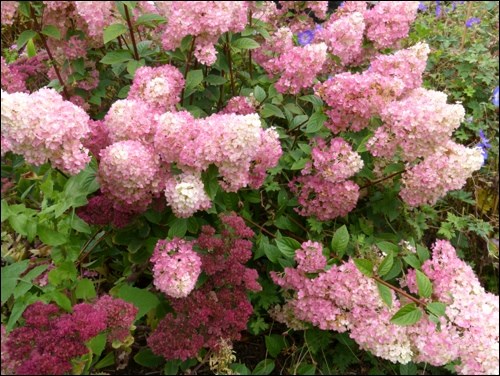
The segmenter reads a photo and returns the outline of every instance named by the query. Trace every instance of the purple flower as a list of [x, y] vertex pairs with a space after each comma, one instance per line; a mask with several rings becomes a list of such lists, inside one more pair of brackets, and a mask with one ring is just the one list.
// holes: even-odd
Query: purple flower
[[436, 7], [435, 11], [436, 17], [440, 17], [441, 15], [441, 8], [440, 1], [436, 1]]
[[486, 137], [483, 130], [479, 130], [480, 144], [479, 142], [478, 146], [481, 150], [481, 153], [485, 163], [486, 161], [488, 156], [488, 152], [487, 150], [491, 148], [491, 144], [489, 140]]
[[429, 8], [423, 3], [425, 2], [420, 1], [419, 3], [418, 10], [422, 11], [423, 12], [427, 10]]
[[472, 17], [466, 21], [466, 27], [469, 28], [476, 24], [479, 24], [481, 22], [480, 18], [474, 17]]
[[494, 106], [499, 107], [499, 86], [498, 86], [494, 89], [493, 93], [492, 102]]
[[307, 31], [299, 32], [298, 35], [298, 43], [302, 46], [308, 45], [309, 44], [313, 41], [314, 37], [314, 31], [310, 30], [305, 30]]

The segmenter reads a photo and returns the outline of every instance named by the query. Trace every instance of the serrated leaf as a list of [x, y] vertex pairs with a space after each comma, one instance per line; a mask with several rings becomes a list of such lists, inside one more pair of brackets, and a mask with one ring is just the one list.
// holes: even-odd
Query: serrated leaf
[[419, 321], [422, 316], [422, 311], [417, 307], [415, 303], [411, 303], [406, 305], [397, 311], [393, 316], [390, 321], [397, 325], [403, 326], [412, 325]]
[[[13, 328], [18, 320], [20, 318], [27, 307], [39, 299], [36, 295], [27, 294], [20, 297], [15, 301], [10, 314], [6, 327], [7, 332], [10, 332]], [[3, 299], [3, 293], [2, 296]]]
[[378, 271], [378, 275], [381, 276], [385, 276], [391, 270], [394, 263], [394, 258], [392, 254], [393, 253], [389, 253], [383, 260], [379, 266]]
[[309, 160], [310, 159], [304, 158], [302, 158], [294, 162], [290, 168], [292, 170], [302, 170], [305, 166]]
[[77, 299], [81, 299], [88, 300], [94, 298], [96, 295], [96, 291], [93, 282], [90, 280], [85, 278], [78, 281], [77, 284], [75, 291], [75, 295]]
[[260, 103], [264, 101], [267, 95], [266, 94], [265, 90], [261, 87], [257, 85], [257, 86], [254, 87], [254, 92], [253, 90], [254, 96], [254, 98]]
[[48, 36], [56, 39], [59, 40], [61, 39], [61, 34], [59, 30], [56, 26], [52, 25], [47, 25], [42, 28], [41, 33]]
[[385, 285], [380, 283], [381, 282], [377, 282], [376, 281], [379, 294], [383, 302], [390, 308], [392, 307], [392, 296], [391, 289]]
[[261, 111], [261, 115], [263, 118], [267, 118], [273, 116], [285, 119], [285, 115], [283, 114], [282, 110], [275, 105], [269, 103], [265, 103]]
[[52, 229], [42, 224], [38, 224], [37, 234], [43, 244], [54, 246], [58, 246], [64, 244], [68, 241], [68, 236]]
[[428, 303], [426, 306], [427, 311], [438, 317], [446, 315], [445, 314], [447, 305], [443, 303], [439, 302], [430, 302], [432, 303]]
[[122, 299], [135, 305], [139, 310], [136, 316], [136, 321], [150, 311], [158, 306], [160, 302], [156, 295], [144, 289], [141, 289], [127, 285], [123, 285], [119, 290], [117, 296]]
[[101, 63], [110, 65], [115, 64], [123, 63], [133, 59], [132, 55], [131, 55], [130, 51], [122, 50], [118, 50], [120, 51], [111, 51], [106, 54], [100, 61]]
[[283, 349], [287, 346], [287, 343], [285, 339], [282, 335], [274, 334], [270, 334], [272, 335], [265, 336], [265, 340], [266, 348], [269, 354], [274, 358], [278, 356], [282, 350]]
[[209, 74], [206, 78], [205, 76], [205, 82], [209, 83], [208, 84], [216, 86], [225, 84], [227, 81], [227, 79], [226, 78], [222, 76]]
[[[33, 279], [37, 277], [45, 271], [48, 267], [48, 265], [39, 265], [34, 268], [24, 275], [19, 281], [13, 292], [14, 300], [26, 294], [33, 285], [32, 283]], [[3, 291], [2, 294], [3, 296]]]
[[430, 257], [430, 253], [426, 246], [418, 245], [416, 247], [418, 257], [421, 263], [423, 263], [429, 259]]
[[333, 252], [337, 253], [338, 254], [340, 258], [345, 254], [345, 250], [346, 250], [350, 239], [350, 235], [345, 225], [342, 225], [341, 227], [336, 230], [332, 238], [331, 245]]
[[432, 295], [432, 284], [429, 279], [425, 274], [418, 270], [416, 270], [416, 278], [417, 282], [418, 292], [421, 297], [428, 298]]
[[354, 262], [359, 271], [363, 274], [368, 277], [371, 277], [373, 274], [373, 264], [370, 260], [364, 259], [354, 259]]
[[59, 291], [52, 291], [46, 294], [46, 296], [50, 298], [50, 300], [55, 302], [58, 306], [64, 309], [65, 311], [70, 312], [72, 308], [71, 302], [69, 298], [63, 293]]
[[250, 38], [241, 38], [231, 42], [231, 46], [241, 49], [254, 49], [260, 47], [260, 44], [254, 40]]
[[420, 261], [415, 255], [411, 254], [404, 257], [403, 258], [404, 261], [409, 265], [415, 269], [419, 269], [421, 267], [421, 263]]
[[276, 244], [278, 248], [283, 255], [288, 258], [293, 258], [296, 250], [301, 248], [301, 244], [296, 240], [292, 238], [287, 237], [283, 237], [279, 239], [275, 239]]
[[399, 246], [397, 246], [397, 245], [387, 241], [380, 241], [382, 242], [377, 242], [376, 245], [379, 249], [387, 255], [391, 254], [396, 255], [398, 254], [399, 250]]
[[274, 370], [275, 366], [275, 364], [273, 360], [269, 359], [265, 359], [263, 360], [257, 364], [252, 373], [252, 375], [269, 375]]
[[191, 89], [197, 86], [202, 83], [203, 79], [203, 71], [201, 70], [192, 70], [188, 72], [186, 80], [186, 89]]
[[308, 133], [315, 133], [319, 131], [323, 126], [324, 122], [327, 120], [327, 116], [321, 112], [315, 112], [315, 113], [311, 115], [311, 116], [306, 124], [305, 132]]
[[26, 270], [28, 266], [29, 260], [24, 260], [1, 268], [1, 303], [4, 304], [9, 298], [13, 293], [18, 281], [19, 276]]
[[186, 233], [187, 229], [187, 219], [185, 218], [177, 218], [169, 224], [170, 228], [168, 232], [168, 236], [171, 238], [176, 237], [182, 238]]
[[30, 39], [34, 38], [37, 34], [35, 31], [31, 30], [26, 30], [22, 32], [18, 38], [16, 43], [17, 47], [17, 49], [21, 49]]

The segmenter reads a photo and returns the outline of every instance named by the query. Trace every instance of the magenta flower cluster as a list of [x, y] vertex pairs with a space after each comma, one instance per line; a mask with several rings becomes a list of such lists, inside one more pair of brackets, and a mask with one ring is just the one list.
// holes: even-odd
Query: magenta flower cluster
[[[218, 235], [212, 226], [204, 226], [201, 234], [195, 243], [202, 261], [201, 269], [208, 277], [201, 286], [190, 293], [187, 297], [170, 301], [175, 313], [168, 313], [148, 339], [148, 344], [155, 354], [161, 355], [167, 359], [185, 359], [196, 356], [201, 348], [217, 350], [221, 338], [228, 341], [239, 340], [241, 336], [240, 332], [246, 329], [247, 323], [253, 311], [252, 306], [247, 296], [247, 291], [258, 291], [262, 288], [257, 282], [258, 272], [244, 265], [251, 257], [253, 231], [245, 225], [243, 219], [235, 215], [221, 216], [222, 232]], [[181, 261], [178, 265], [182, 268], [184, 264]], [[175, 273], [182, 273], [182, 269]]]

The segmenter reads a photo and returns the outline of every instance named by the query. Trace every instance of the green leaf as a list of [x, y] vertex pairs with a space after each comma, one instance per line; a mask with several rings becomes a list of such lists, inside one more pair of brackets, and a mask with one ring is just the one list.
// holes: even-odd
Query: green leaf
[[32, 283], [33, 279], [37, 277], [45, 271], [48, 267], [48, 265], [39, 265], [34, 268], [21, 278], [18, 283], [13, 292], [14, 299], [21, 297], [29, 291], [33, 285]]
[[269, 354], [274, 358], [278, 356], [282, 350], [284, 348], [288, 345], [285, 339], [282, 335], [276, 334], [270, 334], [272, 335], [265, 336], [265, 340], [266, 348]]
[[301, 248], [301, 244], [296, 240], [292, 238], [286, 237], [281, 237], [283, 238], [275, 239], [275, 241], [277, 246], [281, 253], [287, 258], [293, 258], [296, 250]]
[[65, 281], [75, 281], [77, 277], [78, 272], [76, 267], [73, 262], [69, 261], [64, 261], [54, 269], [51, 270], [48, 274], [48, 278], [50, 283], [57, 286], [58, 285]]
[[167, 20], [163, 17], [157, 14], [149, 13], [148, 14], [144, 14], [138, 17], [136, 21], [135, 20], [135, 25], [143, 25], [141, 24], [149, 25], [153, 23], [159, 23], [157, 24], [165, 23]]
[[350, 235], [345, 225], [342, 225], [341, 227], [336, 230], [332, 238], [331, 244], [332, 250], [338, 254], [340, 258], [345, 254], [345, 250], [346, 250], [350, 239]]
[[432, 284], [429, 279], [425, 274], [418, 270], [416, 270], [416, 277], [418, 289], [418, 292], [421, 297], [428, 298], [432, 295]]
[[138, 364], [145, 367], [151, 368], [155, 368], [161, 366], [165, 361], [163, 357], [155, 355], [149, 348], [142, 348], [134, 357], [134, 361]]
[[354, 262], [359, 271], [363, 274], [368, 277], [371, 277], [373, 274], [373, 264], [370, 260], [364, 259], [354, 259]]
[[119, 290], [117, 295], [118, 297], [135, 305], [139, 310], [137, 314], [136, 321], [150, 311], [158, 306], [160, 302], [156, 295], [147, 290], [134, 287], [127, 285], [123, 285]]
[[52, 25], [47, 25], [42, 28], [41, 33], [48, 36], [56, 39], [59, 40], [61, 39], [61, 34], [59, 30], [56, 26]]
[[71, 228], [72, 228], [78, 232], [82, 233], [89, 234], [92, 232], [90, 226], [78, 216], [74, 215], [71, 219]]
[[96, 358], [100, 356], [105, 347], [106, 343], [106, 333], [101, 333], [99, 334], [88, 341], [87, 344], [90, 349], [96, 356]]
[[411, 254], [404, 257], [403, 258], [406, 263], [415, 269], [419, 269], [421, 267], [421, 263], [417, 257], [415, 255]]
[[48, 292], [46, 295], [50, 300], [55, 302], [55, 303], [69, 313], [72, 309], [72, 305], [70, 300], [64, 293], [55, 290], [55, 291]]
[[274, 370], [275, 366], [275, 364], [273, 360], [269, 359], [264, 359], [256, 365], [255, 369], [253, 370], [252, 375], [269, 375]]
[[254, 49], [260, 47], [260, 44], [254, 40], [250, 38], [241, 38], [231, 42], [231, 46], [241, 49]]
[[309, 119], [307, 123], [306, 122], [306, 127], [305, 132], [308, 133], [315, 133], [319, 131], [323, 126], [324, 122], [327, 120], [327, 116], [321, 112], [315, 112]]
[[378, 275], [381, 276], [385, 276], [391, 270], [394, 263], [394, 258], [392, 253], [389, 253], [383, 260], [379, 266], [378, 269]]
[[383, 284], [377, 282], [376, 281], [379, 294], [383, 302], [390, 308], [392, 307], [392, 296], [391, 289]]
[[[6, 327], [7, 332], [11, 331], [27, 307], [39, 299], [36, 295], [27, 294], [21, 296], [15, 301], [10, 314]], [[2, 300], [3, 298], [3, 292], [2, 294]]]
[[79, 299], [89, 300], [95, 297], [96, 295], [96, 291], [93, 282], [90, 280], [85, 278], [78, 281], [77, 284], [76, 288], [75, 293], [76, 298]]
[[4, 304], [9, 298], [13, 293], [18, 281], [19, 276], [26, 270], [28, 266], [29, 260], [24, 260], [1, 268], [1, 303]]
[[390, 321], [396, 325], [405, 326], [414, 324], [419, 321], [422, 316], [422, 311], [417, 307], [415, 303], [411, 303], [406, 305], [397, 311], [393, 316]]
[[377, 242], [376, 245], [379, 249], [387, 255], [391, 254], [393, 255], [397, 255], [399, 252], [399, 248], [397, 245], [387, 241], [380, 241], [382, 242]]
[[125, 85], [127, 86], [122, 87], [118, 93], [117, 96], [118, 98], [123, 99], [127, 97], [130, 89], [130, 85]]
[[326, 350], [330, 344], [332, 337], [331, 332], [325, 330], [321, 330], [317, 328], [313, 328], [305, 331], [304, 334], [305, 340], [307, 344], [309, 350], [314, 354], [320, 354], [320, 350]]
[[137, 3], [137, 1], [121, 1], [121, 3], [122, 3], [131, 9], [134, 9], [136, 7]]
[[400, 375], [417, 375], [418, 368], [417, 367], [414, 363], [410, 362], [411, 363], [404, 364], [400, 364]]
[[45, 225], [39, 223], [37, 231], [37, 234], [42, 242], [47, 245], [56, 246], [64, 244], [68, 241], [68, 237], [61, 233], [51, 229]]
[[30, 39], [34, 38], [37, 34], [35, 31], [31, 30], [26, 30], [22, 32], [18, 38], [16, 43], [17, 47], [18, 50], [22, 48]]
[[27, 53], [28, 57], [32, 57], [36, 56], [36, 48], [34, 44], [33, 39], [29, 39], [27, 43], [26, 50], [27, 48]]
[[98, 362], [95, 366], [96, 369], [99, 369], [112, 366], [115, 362], [114, 352], [112, 351], [110, 351], [105, 357]]
[[9, 206], [6, 200], [2, 198], [1, 203], [1, 222], [3, 222], [8, 219], [10, 215]]
[[305, 166], [309, 160], [309, 159], [306, 158], [302, 158], [294, 162], [290, 168], [292, 170], [302, 170]]
[[313, 364], [305, 363], [301, 363], [296, 370], [297, 375], [315, 375], [316, 373], [316, 366]]
[[114, 64], [123, 63], [133, 59], [132, 55], [131, 55], [130, 51], [126, 50], [119, 50], [117, 51], [111, 51], [106, 54], [100, 61], [101, 63], [110, 65]]
[[130, 60], [127, 64], [127, 72], [132, 76], [134, 76], [137, 69], [145, 65], [145, 59], [140, 59], [139, 61], [135, 60]]
[[285, 115], [283, 113], [281, 109], [280, 109], [275, 105], [269, 103], [265, 103], [261, 111], [261, 114], [263, 118], [267, 118], [273, 116], [285, 119]]
[[224, 77], [218, 75], [214, 75], [210, 74], [204, 79], [208, 84], [216, 86], [225, 84], [227, 81], [228, 80]]
[[[235, 374], [242, 375], [251, 375], [251, 372], [246, 365], [239, 363], [233, 363], [228, 367], [232, 370], [236, 372]], [[164, 373], [167, 374], [175, 374], [173, 373]]]
[[416, 247], [418, 257], [421, 263], [423, 263], [429, 259], [430, 257], [430, 253], [426, 246], [418, 245]]
[[186, 80], [186, 90], [189, 90], [194, 88], [201, 84], [203, 80], [203, 71], [201, 70], [192, 70], [188, 72]]
[[180, 366], [182, 362], [180, 360], [174, 359], [176, 360], [171, 360], [166, 362], [164, 368], [164, 375], [176, 375], [178, 374], [179, 366]]
[[210, 199], [210, 201], [214, 199], [219, 189], [219, 184], [218, 180], [219, 172], [217, 166], [213, 165], [209, 166], [208, 170], [202, 173], [202, 180], [204, 184], [205, 191]]
[[443, 303], [439, 302], [430, 302], [432, 303], [428, 303], [426, 306], [427, 311], [439, 317], [445, 315], [447, 305]]
[[177, 218], [169, 224], [170, 228], [168, 232], [168, 237], [173, 238], [173, 237], [177, 237], [181, 238], [186, 234], [187, 228], [187, 219], [185, 218]]
[[260, 103], [264, 101], [267, 95], [264, 89], [263, 89], [258, 85], [254, 87], [254, 92], [253, 90], [254, 96], [254, 98]]
[[121, 35], [126, 33], [127, 32], [127, 28], [125, 25], [121, 24], [113, 24], [104, 29], [103, 38], [104, 36], [104, 44], [105, 44], [117, 38]]

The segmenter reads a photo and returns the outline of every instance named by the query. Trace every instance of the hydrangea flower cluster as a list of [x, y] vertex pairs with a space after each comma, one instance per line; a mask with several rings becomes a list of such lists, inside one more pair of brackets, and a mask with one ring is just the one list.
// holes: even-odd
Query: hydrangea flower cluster
[[223, 114], [228, 114], [233, 113], [239, 115], [246, 115], [256, 113], [256, 109], [257, 101], [252, 97], [236, 96], [231, 98], [228, 102], [226, 106], [220, 113]]
[[159, 67], [142, 67], [136, 70], [133, 82], [129, 90], [128, 98], [132, 100], [136, 99], [142, 101], [163, 112], [175, 110], [175, 106], [180, 100], [180, 95], [185, 83], [183, 75], [176, 67], [167, 64]]
[[[340, 266], [336, 265], [312, 278], [306, 274], [325, 266], [326, 262], [319, 244], [304, 243], [295, 258], [298, 264], [296, 268], [286, 268], [283, 275], [271, 274], [274, 281], [284, 288], [294, 291], [294, 297], [287, 302], [276, 317], [297, 326], [297, 320], [310, 323], [324, 330], [349, 331], [351, 337], [363, 348], [384, 359], [405, 364], [411, 361], [428, 363], [439, 366], [460, 358], [461, 364], [456, 368], [460, 374], [498, 374], [498, 351], [499, 329], [498, 319], [499, 305], [497, 296], [485, 292], [471, 268], [457, 257], [455, 250], [448, 241], [437, 241], [433, 248], [433, 258], [425, 262], [422, 268], [433, 283], [435, 298], [447, 304], [446, 317], [440, 317], [440, 328], [426, 316], [412, 326], [398, 326], [390, 322], [391, 316], [406, 302], [400, 301], [391, 290], [393, 304], [391, 308], [384, 304], [378, 294], [376, 282], [360, 273], [351, 259]], [[406, 282], [411, 292], [417, 293], [415, 271], [409, 273]]]
[[374, 42], [376, 48], [382, 48], [395, 47], [397, 42], [408, 35], [411, 25], [416, 18], [419, 5], [419, 1], [412, 1], [394, 2], [379, 2], [371, 9], [365, 11], [364, 16], [366, 24], [366, 35], [368, 39]]
[[191, 35], [195, 38], [194, 42], [195, 44], [194, 55], [202, 64], [211, 65], [215, 63], [217, 55], [214, 45], [222, 34], [229, 31], [235, 33], [244, 29], [247, 21], [247, 11], [248, 7], [246, 2], [220, 2], [214, 1], [208, 2], [200, 2], [177, 1], [173, 2], [156, 2], [160, 14], [167, 18], [168, 22], [164, 27], [162, 39], [162, 45], [165, 50], [172, 50], [178, 47], [182, 39], [187, 35]]
[[145, 145], [138, 141], [127, 140], [115, 143], [100, 151], [100, 162], [98, 176], [99, 181], [101, 185], [101, 191], [119, 205], [117, 209], [121, 207], [126, 208], [132, 212], [143, 212], [151, 202], [154, 195], [158, 194], [163, 188], [162, 184], [163, 180], [160, 171], [160, 161], [158, 156], [154, 153], [152, 148]]
[[273, 129], [263, 130], [258, 114], [241, 115], [229, 114], [215, 114], [203, 119], [195, 119], [185, 111], [177, 113], [165, 113], [159, 119], [159, 123], [154, 139], [155, 148], [160, 154], [164, 162], [168, 163], [175, 162], [186, 172], [194, 170], [200, 172], [205, 170], [212, 164], [216, 164], [223, 179], [221, 186], [227, 191], [235, 191], [250, 184], [254, 188], [258, 187], [257, 183], [263, 184], [260, 178], [261, 171], [276, 165], [281, 154], [277, 134]]
[[399, 147], [402, 152], [400, 157], [409, 162], [419, 157], [426, 157], [434, 153], [440, 146], [444, 146], [450, 139], [453, 132], [464, 119], [465, 111], [461, 104], [447, 104], [447, 97], [445, 93], [419, 88], [411, 91], [404, 99], [390, 103], [381, 113], [381, 117], [384, 122], [383, 126], [378, 128], [373, 138], [369, 141], [368, 147], [374, 156], [392, 157]]
[[109, 137], [109, 132], [107, 126], [103, 120], [89, 120], [89, 127], [90, 131], [87, 136], [83, 141], [84, 147], [88, 148], [91, 154], [98, 160], [100, 159], [100, 151], [105, 148], [111, 144]]
[[43, 88], [33, 94], [17, 93], [10, 94], [2, 92], [1, 97], [2, 148], [2, 153], [9, 150], [15, 153], [23, 155], [28, 163], [40, 165], [50, 160], [53, 166], [73, 175], [81, 171], [90, 160], [88, 149], [84, 148], [81, 141], [89, 132], [89, 117], [82, 109], [63, 99], [55, 90]]
[[102, 295], [95, 303], [93, 307], [100, 312], [102, 312], [106, 315], [105, 323], [107, 331], [107, 342], [111, 344], [114, 342], [124, 342], [131, 336], [130, 331], [136, 328], [133, 325], [139, 309], [130, 303], [118, 298], [114, 298], [109, 295]]
[[209, 209], [211, 206], [211, 202], [205, 191], [204, 185], [199, 174], [182, 173], [182, 174], [174, 176], [166, 181], [165, 195], [167, 202], [176, 216], [182, 218], [187, 218], [191, 216], [197, 211]]
[[75, 1], [74, 4], [76, 13], [85, 21], [87, 29], [87, 35], [101, 45], [103, 40], [103, 33], [104, 29], [114, 22], [113, 14], [114, 2], [112, 1], [102, 1], [98, 2], [90, 1]]
[[14, 19], [19, 3], [18, 1], [2, 1], [1, 4], [1, 24], [4, 25], [10, 25], [13, 23]]
[[7, 64], [5, 59], [2, 55], [1, 60], [1, 85], [2, 89], [9, 93], [20, 92], [27, 92], [26, 84], [25, 81], [26, 77], [17, 69], [11, 64]]
[[106, 225], [111, 224], [117, 228], [121, 228], [127, 226], [130, 222], [133, 215], [129, 212], [129, 208], [126, 207], [121, 210], [118, 204], [102, 194], [99, 194], [89, 199], [88, 203], [85, 206], [77, 208], [76, 212], [79, 217], [89, 224], [96, 225]]
[[185, 298], [172, 300], [173, 313], [168, 313], [148, 339], [148, 345], [154, 353], [163, 356], [168, 360], [175, 359], [186, 359], [195, 356], [202, 347], [217, 350], [220, 345], [222, 339], [228, 342], [242, 338], [240, 332], [246, 329], [247, 323], [253, 311], [252, 306], [247, 296], [247, 290], [260, 291], [260, 286], [257, 282], [258, 275], [256, 271], [248, 268], [243, 264], [251, 258], [252, 243], [249, 239], [254, 235], [251, 229], [246, 226], [242, 218], [235, 215], [222, 216], [223, 229], [220, 235], [217, 235], [215, 229], [209, 226], [204, 226], [201, 234], [196, 243], [202, 252], [202, 271], [206, 273], [208, 277], [201, 287], [193, 291]]
[[445, 195], [448, 191], [459, 189], [465, 185], [467, 179], [472, 176], [472, 173], [480, 169], [484, 163], [483, 153], [481, 147], [471, 148], [449, 141], [446, 145], [440, 148], [434, 153], [425, 158], [422, 162], [411, 168], [402, 175], [402, 182], [404, 186], [399, 193], [401, 197], [409, 206], [417, 206], [425, 204], [434, 205], [437, 200]]
[[349, 144], [341, 138], [334, 138], [328, 146], [323, 139], [316, 140], [317, 146], [312, 149], [312, 161], [307, 164], [303, 170], [301, 176], [291, 181], [289, 185], [292, 192], [298, 195], [298, 202], [303, 207], [296, 211], [303, 216], [315, 215], [320, 220], [329, 220], [340, 216], [344, 216], [354, 208], [359, 196], [359, 186], [348, 179], [362, 169], [364, 163], [358, 153], [354, 152]]
[[193, 244], [175, 237], [172, 241], [163, 240], [159, 240], [150, 261], [154, 264], [153, 269], [153, 275], [154, 285], [165, 294], [174, 298], [184, 298], [188, 296], [194, 288], [197, 280], [201, 272], [201, 260], [197, 253], [193, 250]]

